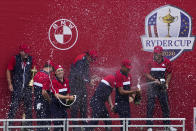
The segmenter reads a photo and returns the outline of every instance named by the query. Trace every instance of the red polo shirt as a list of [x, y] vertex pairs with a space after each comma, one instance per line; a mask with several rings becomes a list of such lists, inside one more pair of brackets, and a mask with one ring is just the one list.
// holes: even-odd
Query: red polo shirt
[[111, 88], [115, 87], [115, 77], [113, 75], [109, 75], [105, 77], [100, 81], [102, 82], [111, 87]]
[[162, 59], [164, 60], [160, 63], [155, 62], [157, 61], [152, 60], [148, 62], [145, 68], [145, 73], [151, 73], [152, 75], [152, 72], [155, 76], [155, 77], [159, 75], [160, 73], [164, 73], [166, 75], [170, 73], [172, 73], [172, 65], [169, 59], [165, 58]]
[[52, 90], [53, 94], [60, 93], [58, 94], [64, 93], [62, 94], [67, 93], [65, 94], [70, 93], [69, 80], [67, 79], [66, 78], [62, 84], [59, 80], [55, 79], [52, 81], [53, 86]]
[[50, 91], [51, 86], [50, 88], [51, 83], [49, 78], [49, 74], [47, 72], [41, 71], [37, 73], [36, 72], [36, 76], [35, 74], [33, 81], [34, 79], [34, 86], [36, 86], [42, 88], [42, 89]]
[[116, 72], [115, 78], [116, 84], [116, 88], [127, 86], [130, 86], [131, 88], [132, 83], [131, 82], [132, 78], [130, 74], [127, 75], [127, 76], [121, 73], [120, 69], [119, 71]]

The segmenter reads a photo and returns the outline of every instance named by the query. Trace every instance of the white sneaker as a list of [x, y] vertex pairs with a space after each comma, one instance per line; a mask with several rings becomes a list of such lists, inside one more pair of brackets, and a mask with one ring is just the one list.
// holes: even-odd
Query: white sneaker
[[169, 131], [177, 131], [177, 129], [173, 127], [168, 128], [171, 130]]
[[152, 128], [148, 128], [147, 131], [153, 131]]

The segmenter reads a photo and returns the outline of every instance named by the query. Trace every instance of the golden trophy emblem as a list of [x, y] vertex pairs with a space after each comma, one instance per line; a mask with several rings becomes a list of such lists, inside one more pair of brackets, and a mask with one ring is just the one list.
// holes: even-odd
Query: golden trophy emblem
[[34, 65], [34, 68], [31, 70], [32, 74], [32, 78], [29, 83], [29, 86], [32, 87], [33, 87], [33, 83], [34, 83], [33, 79], [36, 73], [37, 73], [37, 70]]
[[171, 37], [170, 34], [170, 24], [175, 22], [179, 19], [178, 18], [176, 15], [175, 17], [171, 15], [171, 11], [169, 8], [169, 14], [167, 14], [167, 15], [163, 17], [159, 17], [159, 18], [162, 22], [167, 24], [168, 28], [168, 35], [165, 37]]

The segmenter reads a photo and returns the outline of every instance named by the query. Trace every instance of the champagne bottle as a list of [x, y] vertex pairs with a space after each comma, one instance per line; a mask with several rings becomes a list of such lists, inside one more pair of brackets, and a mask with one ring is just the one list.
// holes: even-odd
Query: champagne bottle
[[137, 105], [141, 103], [141, 93], [140, 92], [136, 92], [136, 95], [134, 99], [134, 104], [138, 104]]
[[142, 100], [140, 90], [141, 90], [140, 79], [142, 77], [139, 77], [138, 80], [137, 89], [138, 87], [139, 91], [137, 91], [134, 99], [134, 104], [140, 104], [141, 102], [141, 98]]

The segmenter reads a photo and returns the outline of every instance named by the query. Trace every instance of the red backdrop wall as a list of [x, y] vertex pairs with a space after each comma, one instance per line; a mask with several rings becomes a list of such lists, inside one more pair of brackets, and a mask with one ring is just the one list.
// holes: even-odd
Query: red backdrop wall
[[[26, 43], [30, 45], [31, 49], [31, 54], [34, 58], [38, 69], [40, 69], [46, 60], [51, 59], [57, 64], [62, 64], [66, 70], [66, 75], [68, 73], [70, 65], [75, 56], [89, 49], [94, 49], [98, 51], [99, 58], [96, 63], [92, 65], [92, 74], [98, 74], [100, 77], [110, 73], [113, 73], [120, 68], [120, 63], [122, 59], [129, 58], [132, 60], [133, 68], [132, 73], [134, 80], [141, 76], [143, 71], [143, 66], [146, 61], [152, 57], [152, 54], [147, 52], [142, 51], [142, 46], [140, 36], [145, 34], [145, 18], [150, 12], [159, 7], [168, 4], [178, 7], [187, 12], [192, 18], [192, 34], [196, 36], [196, 15], [195, 0], [183, 0], [179, 1], [167, 0], [153, 0], [149, 1], [143, 0], [104, 0], [94, 0], [90, 1], [86, 0], [36, 0], [32, 1], [22, 0], [13, 1], [9, 0], [0, 0], [0, 50], [0, 98], [1, 96], [0, 105], [0, 118], [6, 118], [9, 107], [10, 97], [10, 93], [8, 89], [5, 73], [8, 61], [10, 60], [11, 56], [18, 53], [18, 46], [22, 43]], [[186, 118], [186, 126], [188, 131], [192, 130], [193, 118], [193, 107], [196, 106], [195, 96], [196, 92], [196, 53], [194, 47], [193, 51], [185, 52], [182, 55], [172, 62], [174, 67], [173, 75], [168, 92], [169, 94], [171, 113], [171, 117], [175, 117]], [[53, 21], [64, 18], [71, 20], [77, 26], [78, 32], [78, 40], [74, 47], [66, 51], [58, 50], [51, 45], [48, 38], [48, 30]], [[132, 117], [146, 117], [146, 94], [144, 88], [143, 95], [143, 100], [140, 106], [132, 105]], [[155, 112], [155, 117], [161, 117], [161, 111], [159, 105], [158, 105]], [[95, 89], [89, 86], [89, 99], [91, 96]], [[116, 115], [112, 114], [114, 117], [118, 117]]]

